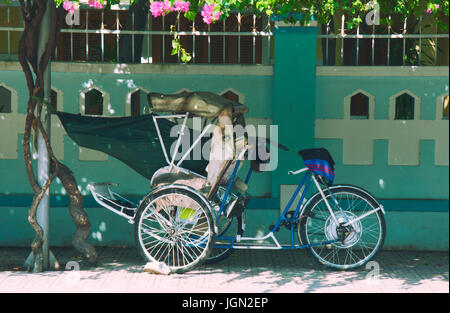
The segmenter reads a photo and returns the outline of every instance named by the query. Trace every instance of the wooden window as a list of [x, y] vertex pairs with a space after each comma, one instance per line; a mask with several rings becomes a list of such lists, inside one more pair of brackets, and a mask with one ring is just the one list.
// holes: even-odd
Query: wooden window
[[228, 91], [221, 96], [223, 97], [238, 103], [239, 101], [239, 96], [231, 91]]
[[57, 110], [57, 96], [58, 96], [57, 92], [52, 89], [51, 92], [50, 104], [53, 110], [52, 109], [52, 114], [56, 114], [55, 113]]
[[350, 113], [351, 119], [368, 119], [369, 117], [369, 98], [363, 94], [362, 93], [358, 93], [351, 97], [350, 109]]
[[138, 89], [131, 94], [130, 99], [130, 110], [131, 116], [139, 116], [146, 105], [147, 101], [147, 94], [145, 91]]
[[103, 94], [99, 91], [97, 89], [93, 89], [85, 93], [85, 114], [88, 115], [102, 115], [103, 113]]
[[404, 93], [396, 98], [395, 103], [395, 119], [398, 120], [413, 120], [414, 118], [414, 107], [415, 101], [414, 97], [406, 93]]
[[11, 91], [4, 87], [0, 86], [0, 113], [11, 113], [11, 99], [12, 99], [11, 95]]

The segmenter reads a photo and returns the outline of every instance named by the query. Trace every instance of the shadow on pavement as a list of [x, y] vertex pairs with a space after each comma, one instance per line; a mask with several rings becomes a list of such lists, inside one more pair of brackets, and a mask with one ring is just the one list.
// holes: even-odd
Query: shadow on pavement
[[[170, 275], [165, 277], [182, 282], [197, 279], [218, 279], [223, 286], [249, 283], [257, 286], [265, 292], [274, 292], [283, 291], [284, 286], [289, 285], [289, 292], [296, 292], [295, 286], [299, 287], [299, 292], [317, 292], [332, 287], [343, 287], [357, 291], [362, 284], [374, 284], [373, 290], [381, 292], [391, 292], [383, 283], [389, 281], [405, 291], [428, 282], [448, 282], [449, 265], [448, 260], [448, 252], [380, 251], [372, 262], [358, 269], [349, 271], [339, 271], [328, 268], [318, 263], [306, 250], [286, 251], [260, 250], [237, 250], [227, 259], [219, 263], [210, 265], [204, 265], [188, 273], [177, 275]], [[122, 271], [139, 275], [151, 275], [142, 271], [145, 262], [141, 257], [137, 248], [129, 247], [97, 247], [99, 257], [98, 264], [94, 266], [83, 260], [82, 256], [72, 248], [53, 247], [52, 250], [61, 266], [59, 271], [50, 271], [42, 273], [32, 273], [26, 272], [23, 263], [30, 252], [29, 248], [0, 248], [0, 273], [8, 271], [8, 276], [27, 275], [51, 277], [58, 275], [60, 271], [64, 271], [68, 262], [75, 261], [79, 266], [80, 271], [90, 272], [86, 280], [99, 280], [106, 279], [111, 272]]]

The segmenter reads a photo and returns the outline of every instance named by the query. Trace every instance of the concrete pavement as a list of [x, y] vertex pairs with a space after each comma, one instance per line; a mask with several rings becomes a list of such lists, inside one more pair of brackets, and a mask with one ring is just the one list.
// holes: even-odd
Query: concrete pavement
[[[30, 248], [9, 248], [1, 247], [0, 252], [0, 293], [22, 292], [96, 292], [201, 293], [328, 293], [332, 292], [343, 293], [355, 292], [362, 293], [449, 293], [449, 271], [448, 252], [380, 251], [374, 260], [365, 267], [351, 271], [334, 271], [319, 264], [304, 250], [297, 251], [243, 250], [237, 251], [226, 260], [219, 264], [203, 266], [191, 272], [167, 276], [151, 274], [143, 271], [144, 261], [139, 255], [137, 248], [127, 247], [98, 247], [99, 259], [97, 266], [91, 266], [83, 261], [80, 255], [72, 248], [51, 248], [61, 265], [61, 270], [41, 273], [31, 273], [24, 271], [23, 263], [30, 252]], [[74, 271], [65, 270], [66, 266], [79, 269]]]

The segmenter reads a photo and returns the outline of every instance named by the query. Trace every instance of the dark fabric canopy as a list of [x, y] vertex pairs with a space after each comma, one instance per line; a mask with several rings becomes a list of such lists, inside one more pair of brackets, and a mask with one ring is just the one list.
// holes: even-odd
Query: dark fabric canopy
[[[70, 138], [76, 142], [79, 146], [103, 152], [121, 161], [146, 178], [150, 179], [156, 170], [167, 165], [160, 143], [156, 129], [151, 115], [147, 115], [127, 117], [98, 117], [84, 116], [61, 112], [56, 112]], [[168, 153], [173, 142], [178, 139], [174, 137], [170, 137], [170, 129], [177, 124], [165, 119], [158, 119], [158, 125]], [[192, 160], [192, 151], [190, 157], [181, 164], [182, 167], [202, 175], [206, 175], [205, 169], [208, 163], [206, 160]], [[204, 138], [202, 145], [208, 140], [208, 138]]]

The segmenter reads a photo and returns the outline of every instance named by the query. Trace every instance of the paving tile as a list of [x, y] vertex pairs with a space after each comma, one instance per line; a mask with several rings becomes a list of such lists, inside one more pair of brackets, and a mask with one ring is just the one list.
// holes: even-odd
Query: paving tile
[[[99, 261], [96, 267], [82, 260], [81, 256], [71, 248], [51, 248], [61, 265], [61, 270], [41, 273], [30, 273], [25, 271], [23, 263], [29, 252], [29, 248], [0, 248], [0, 292], [137, 292], [192, 293], [347, 293], [414, 293], [418, 292], [449, 293], [448, 273], [449, 269], [448, 252], [386, 251], [381, 251], [374, 259], [380, 272], [372, 273], [373, 267], [362, 268], [351, 271], [338, 271], [329, 269], [318, 263], [305, 251], [238, 250], [222, 263], [211, 265], [204, 265], [185, 274], [173, 275], [153, 275], [142, 270], [145, 262], [140, 256], [136, 248], [124, 247], [98, 247]], [[71, 261], [79, 262], [80, 271], [67, 271], [64, 266]]]

